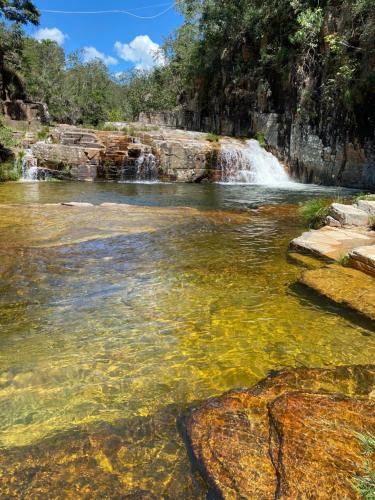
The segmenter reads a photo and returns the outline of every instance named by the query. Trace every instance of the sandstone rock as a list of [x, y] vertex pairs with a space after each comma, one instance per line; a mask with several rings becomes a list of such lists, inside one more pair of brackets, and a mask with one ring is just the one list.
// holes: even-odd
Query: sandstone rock
[[366, 246], [355, 248], [349, 253], [349, 261], [351, 266], [359, 270], [371, 275], [375, 276], [375, 244], [370, 246]]
[[352, 309], [375, 321], [375, 279], [355, 269], [347, 268], [335, 264], [315, 270], [309, 270], [303, 273], [300, 282], [322, 295], [339, 304]]
[[293, 499], [302, 498], [327, 499], [361, 498], [360, 494], [353, 489], [354, 478], [363, 475], [366, 467], [365, 460], [357, 434], [372, 434], [375, 428], [375, 401], [365, 401], [352, 398], [350, 399], [332, 395], [322, 395], [295, 392], [283, 394], [269, 405], [271, 426], [271, 452], [278, 479], [278, 491], [277, 498], [288, 498]]
[[327, 216], [326, 220], [326, 224], [331, 227], [341, 227], [341, 223], [337, 220], [330, 216]]
[[[305, 369], [287, 370], [270, 376], [249, 390], [233, 391], [221, 397], [210, 400], [191, 410], [182, 420], [183, 432], [195, 463], [217, 497], [228, 499], [236, 498], [269, 499], [280, 498], [279, 491], [285, 492], [281, 498], [340, 498], [319, 496], [319, 487], [322, 482], [331, 485], [339, 473], [341, 489], [345, 479], [350, 482], [353, 473], [360, 471], [363, 460], [359, 446], [353, 442], [353, 432], [373, 432], [374, 408], [368, 401], [375, 382], [375, 366], [358, 367], [339, 367], [331, 369]], [[298, 468], [298, 460], [294, 463], [288, 452], [288, 475], [281, 476], [282, 465], [279, 450], [281, 446], [277, 432], [281, 425], [285, 426], [289, 437], [287, 452], [294, 441], [298, 444], [302, 469], [289, 474], [293, 467]], [[303, 456], [304, 437], [311, 414], [314, 426], [307, 435], [307, 443], [314, 438], [314, 431], [321, 433], [324, 439], [310, 448], [312, 455]], [[295, 391], [331, 393], [359, 398], [347, 403], [335, 396], [308, 395], [304, 394], [294, 395]], [[306, 470], [307, 474], [300, 496], [289, 495], [288, 491], [297, 491], [299, 478]], [[349, 446], [348, 458], [356, 461], [352, 468], [348, 467], [346, 457], [336, 455], [343, 447]], [[299, 405], [298, 400], [302, 406], [296, 417], [296, 433], [294, 434], [292, 417], [293, 409]], [[288, 406], [288, 398], [275, 403], [279, 396], [289, 393], [293, 406]], [[346, 489], [351, 495], [342, 498], [358, 498], [357, 491]], [[324, 463], [328, 467], [320, 467], [319, 460], [324, 458]], [[328, 465], [329, 457], [334, 457], [337, 461]], [[336, 475], [332, 478], [326, 476], [332, 473], [334, 466]], [[314, 496], [304, 494], [314, 489]], [[345, 433], [339, 432], [345, 424]], [[340, 425], [334, 424], [337, 416]], [[274, 439], [270, 443], [270, 431]], [[306, 466], [308, 458], [311, 462]], [[310, 484], [309, 478], [315, 482]]]
[[375, 243], [375, 233], [358, 229], [359, 230], [345, 228], [341, 229], [327, 226], [318, 230], [314, 230], [304, 233], [299, 237], [295, 239], [291, 242], [291, 248], [302, 253], [311, 253], [320, 257], [336, 260], [346, 255], [352, 249], [359, 246], [370, 245]]
[[375, 201], [365, 200], [358, 200], [356, 204], [359, 209], [371, 215], [375, 215]]
[[352, 205], [347, 205], [336, 203], [331, 205], [330, 211], [330, 215], [339, 222], [343, 225], [364, 226], [368, 226], [369, 222], [369, 217], [368, 213]]

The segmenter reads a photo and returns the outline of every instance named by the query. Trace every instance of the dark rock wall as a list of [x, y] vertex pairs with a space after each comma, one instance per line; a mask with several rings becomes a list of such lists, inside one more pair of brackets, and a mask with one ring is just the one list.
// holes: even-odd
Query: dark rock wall
[[142, 113], [139, 120], [145, 123], [207, 132], [211, 131], [222, 134], [237, 136], [254, 136], [261, 133], [267, 142], [269, 149], [288, 165], [290, 172], [294, 178], [303, 182], [351, 187], [369, 190], [375, 190], [375, 130], [368, 130], [368, 137], [363, 138], [342, 134], [328, 133], [304, 120], [294, 117], [290, 113], [263, 112], [247, 109], [246, 115], [224, 112], [208, 113], [183, 109], [172, 112], [158, 112]]

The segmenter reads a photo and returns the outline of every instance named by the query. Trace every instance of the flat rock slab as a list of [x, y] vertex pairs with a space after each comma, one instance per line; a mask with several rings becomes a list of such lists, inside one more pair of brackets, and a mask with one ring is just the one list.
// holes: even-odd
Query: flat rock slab
[[346, 205], [337, 203], [333, 203], [330, 208], [330, 216], [338, 221], [343, 225], [364, 226], [368, 226], [369, 222], [369, 215], [368, 213], [353, 205]]
[[291, 243], [291, 248], [299, 252], [312, 254], [319, 257], [335, 260], [346, 255], [349, 251], [356, 247], [375, 244], [375, 232], [371, 231], [358, 229], [338, 228], [326, 226], [318, 230], [312, 230], [304, 233], [299, 237], [294, 239]]
[[370, 246], [358, 247], [352, 250], [349, 254], [349, 261], [351, 266], [370, 275], [375, 276], [375, 244]]
[[374, 278], [355, 269], [345, 267], [334, 264], [318, 269], [305, 271], [300, 278], [300, 282], [305, 285], [338, 304], [348, 307], [364, 315], [375, 321], [375, 280]]
[[375, 428], [375, 401], [364, 401], [357, 399], [350, 399], [332, 395], [297, 393], [285, 393], [269, 405], [271, 425], [271, 452], [279, 480], [277, 498], [345, 499], [361, 497], [352, 487], [353, 478], [361, 476], [366, 468], [366, 460], [374, 457], [365, 457], [356, 433], [372, 433]]
[[[261, 499], [281, 498], [280, 492], [284, 491], [282, 498], [339, 498], [319, 495], [320, 484], [327, 481], [332, 485], [336, 477], [328, 478], [333, 466], [322, 468], [318, 462], [322, 456], [331, 456], [329, 445], [339, 439], [343, 444], [337, 443], [337, 450], [350, 445], [350, 459], [355, 459], [355, 466], [348, 469], [346, 456], [335, 456], [335, 466], [343, 479], [352, 480], [352, 473], [362, 472], [363, 458], [359, 444], [353, 444], [353, 432], [370, 433], [374, 431], [373, 418], [375, 407], [369, 402], [375, 383], [375, 366], [339, 367], [331, 369], [304, 369], [288, 370], [273, 374], [249, 390], [233, 391], [221, 397], [210, 400], [196, 408], [192, 408], [181, 421], [184, 436], [195, 464], [211, 488], [213, 494], [219, 498], [232, 499], [238, 498]], [[327, 451], [312, 452], [309, 463], [300, 461], [304, 469], [289, 477], [288, 471], [292, 469], [292, 458], [286, 463], [285, 476], [280, 473], [284, 470], [279, 451], [281, 446], [290, 451], [289, 442], [280, 441], [281, 426], [286, 426], [294, 407], [299, 405], [298, 400], [301, 404], [300, 420], [294, 436], [293, 422], [288, 423], [288, 430], [291, 434], [290, 441], [298, 440], [302, 457], [305, 430], [302, 425], [308, 425], [310, 413], [314, 422], [314, 431], [319, 430], [325, 438], [319, 445]], [[293, 494], [299, 489], [295, 478], [304, 474], [307, 478], [298, 496]], [[358, 493], [349, 485], [346, 490], [347, 495], [341, 498], [359, 498]], [[290, 394], [291, 399], [296, 392], [303, 391], [288, 404], [288, 400], [277, 400], [283, 395]], [[343, 400], [344, 396], [352, 398], [350, 404]], [[336, 417], [341, 418], [339, 427], [335, 423]], [[345, 433], [338, 432], [345, 423]], [[314, 489], [314, 495], [304, 494]], [[309, 477], [314, 479], [314, 484], [309, 483]], [[323, 401], [321, 393], [328, 394]], [[313, 431], [308, 436], [312, 440], [314, 436]], [[305, 392], [317, 393], [306, 396]]]

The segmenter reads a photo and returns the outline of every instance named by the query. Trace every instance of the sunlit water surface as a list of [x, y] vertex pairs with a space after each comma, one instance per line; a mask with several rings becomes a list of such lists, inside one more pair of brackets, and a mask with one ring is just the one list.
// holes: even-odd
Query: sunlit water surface
[[[276, 190], [254, 186], [45, 183], [0, 185], [0, 329], [0, 396], [1, 446], [7, 448], [30, 445], [58, 432], [102, 421], [128, 420], [135, 437], [139, 421], [151, 420], [142, 448], [135, 443], [124, 481], [124, 494], [140, 489], [169, 498], [198, 498], [204, 491], [191, 486], [189, 463], [175, 424], [176, 417], [191, 403], [237, 387], [253, 385], [272, 369], [300, 366], [314, 367], [371, 362], [375, 353], [374, 328], [353, 314], [348, 314], [294, 284], [302, 270], [286, 258], [288, 244], [302, 229], [297, 213], [297, 203], [307, 197], [334, 195], [334, 190], [300, 186]], [[134, 204], [133, 208], [78, 208], [58, 207], [47, 204], [70, 200]]]

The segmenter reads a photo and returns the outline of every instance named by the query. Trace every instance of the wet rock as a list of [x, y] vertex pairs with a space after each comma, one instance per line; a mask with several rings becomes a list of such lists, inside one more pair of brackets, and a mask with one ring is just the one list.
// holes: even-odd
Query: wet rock
[[271, 452], [278, 479], [277, 498], [291, 498], [340, 499], [361, 498], [360, 494], [354, 490], [352, 484], [355, 477], [363, 475], [366, 467], [365, 459], [357, 433], [372, 434], [375, 428], [375, 401], [365, 401], [353, 398], [349, 399], [333, 395], [321, 395], [297, 392], [284, 394], [269, 405], [271, 428]]
[[375, 244], [370, 246], [365, 246], [353, 249], [349, 254], [349, 262], [351, 266], [370, 275], [375, 276]]
[[356, 247], [361, 246], [370, 245], [375, 243], [375, 233], [367, 230], [342, 228], [342, 229], [326, 226], [318, 230], [314, 230], [303, 233], [300, 237], [294, 239], [291, 244], [291, 248], [299, 252], [306, 253], [311, 253], [317, 256], [334, 260], [338, 259], [344, 256], [351, 250]]
[[338, 304], [348, 307], [364, 315], [375, 321], [375, 279], [355, 269], [345, 267], [338, 265], [331, 265], [315, 270], [311, 270], [304, 272], [299, 281], [305, 285]]
[[369, 214], [366, 212], [352, 205], [346, 205], [337, 203], [331, 204], [330, 212], [330, 216], [334, 219], [338, 221], [342, 225], [364, 226], [367, 227], [369, 223]]
[[42, 440], [31, 445], [0, 450], [0, 498], [9, 499], [13, 498], [94, 499], [148, 499], [170, 498], [203, 499], [205, 495], [204, 485], [195, 480], [190, 471], [188, 462], [178, 444], [170, 444], [170, 432], [175, 430], [176, 408], [167, 406], [163, 411], [149, 417], [137, 417], [109, 422], [97, 422], [84, 427], [68, 430]]
[[322, 267], [322, 265], [324, 265], [321, 260], [318, 259], [309, 255], [302, 254], [294, 252], [289, 252], [288, 257], [294, 263], [308, 269], [316, 269]]
[[[183, 433], [195, 464], [211, 488], [213, 494], [221, 498], [250, 498], [263, 499], [286, 498], [344, 498], [318, 495], [320, 482], [334, 483], [336, 476], [327, 478], [335, 466], [340, 478], [340, 486], [352, 479], [351, 473], [361, 472], [362, 457], [359, 446], [353, 442], [353, 431], [373, 432], [374, 408], [368, 401], [375, 384], [375, 366], [355, 366], [326, 369], [304, 369], [288, 370], [273, 374], [250, 390], [233, 391], [221, 397], [210, 400], [198, 407], [191, 409], [181, 422]], [[289, 474], [293, 467], [298, 468], [298, 461], [294, 462], [292, 457], [286, 462], [285, 475], [279, 451], [283, 444], [280, 440], [281, 425], [290, 436], [286, 453], [293, 449], [288, 445], [296, 440], [301, 459], [301, 466], [305, 467], [305, 461], [311, 459], [309, 473], [300, 487], [297, 483], [305, 468]], [[303, 456], [305, 426], [310, 425], [310, 414], [313, 419], [308, 438], [312, 440], [318, 431], [325, 438], [318, 442], [324, 451], [312, 446], [306, 450], [306, 456]], [[314, 471], [315, 459], [328, 461], [333, 456], [336, 461], [325, 468], [318, 465]], [[295, 435], [292, 417], [294, 408], [299, 406], [300, 401], [301, 408], [296, 417], [298, 424]], [[349, 444], [348, 458], [336, 454]], [[357, 492], [346, 487], [350, 494], [345, 498], [358, 498]], [[350, 468], [346, 464], [354, 457], [357, 463]], [[318, 394], [295, 394], [297, 390], [313, 392]], [[342, 395], [356, 398], [348, 402], [342, 400]], [[341, 396], [323, 396], [317, 393], [335, 393]], [[291, 398], [288, 405], [289, 399], [277, 399], [284, 394]], [[300, 488], [301, 495], [292, 496]], [[306, 494], [314, 488], [314, 496]], [[339, 432], [345, 425], [345, 433]], [[337, 440], [343, 440], [342, 446]], [[337, 416], [339, 424], [335, 424]], [[310, 484], [309, 478], [315, 482]]]

